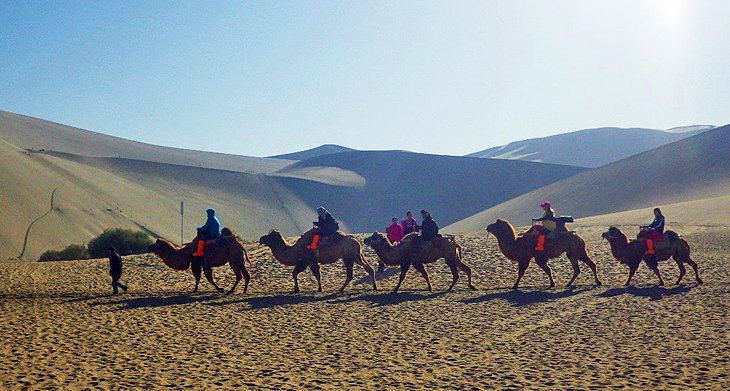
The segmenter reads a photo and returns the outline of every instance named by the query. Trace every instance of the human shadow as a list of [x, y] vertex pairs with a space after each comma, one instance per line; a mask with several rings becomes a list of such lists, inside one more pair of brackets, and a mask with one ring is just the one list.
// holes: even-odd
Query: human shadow
[[661, 286], [638, 287], [634, 286], [625, 286], [623, 287], [610, 289], [597, 295], [600, 297], [610, 298], [626, 294], [641, 297], [646, 297], [650, 299], [650, 301], [655, 301], [660, 300], [665, 297], [686, 293], [693, 289], [696, 285], [691, 286], [687, 285], [680, 285], [670, 288], [665, 288]]
[[214, 306], [222, 306], [236, 304], [248, 304], [251, 309], [262, 309], [288, 305], [294, 305], [320, 302], [332, 299], [338, 297], [341, 293], [332, 293], [324, 295], [320, 294], [282, 294], [275, 295], [253, 296], [231, 300], [224, 300], [207, 303], [207, 305]]
[[393, 292], [385, 293], [373, 293], [354, 295], [344, 298], [339, 298], [335, 300], [328, 301], [327, 304], [344, 304], [358, 302], [369, 302], [374, 306], [379, 307], [400, 304], [406, 302], [420, 301], [433, 299], [445, 295], [448, 291], [430, 292], [426, 291], [420, 292], [404, 292], [402, 291], [397, 293]]
[[462, 303], [470, 304], [488, 302], [494, 300], [504, 300], [510, 303], [512, 307], [519, 307], [552, 301], [566, 298], [589, 291], [596, 287], [591, 286], [574, 286], [559, 290], [547, 290], [525, 291], [514, 289], [502, 290], [477, 297], [461, 300]]
[[105, 301], [101, 301], [93, 303], [89, 303], [90, 306], [96, 306], [105, 305], [107, 306], [122, 305], [118, 310], [124, 310], [140, 308], [150, 308], [189, 304], [199, 302], [205, 302], [219, 298], [222, 295], [216, 294], [206, 295], [202, 295], [180, 294], [182, 295], [165, 296], [159, 295], [127, 298], [123, 298], [119, 300]]

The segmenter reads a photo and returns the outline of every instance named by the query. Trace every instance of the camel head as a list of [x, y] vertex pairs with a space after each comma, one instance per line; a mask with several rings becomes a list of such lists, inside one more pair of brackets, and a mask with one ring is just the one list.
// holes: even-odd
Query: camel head
[[269, 234], [260, 237], [259, 242], [260, 244], [265, 245], [271, 247], [275, 246], [284, 242], [283, 236], [278, 230], [272, 229]]
[[486, 227], [486, 231], [496, 236], [498, 236], [506, 232], [513, 231], [512, 227], [508, 221], [501, 219], [497, 219], [495, 223], [490, 224]]
[[160, 254], [166, 251], [175, 250], [175, 246], [171, 243], [159, 237], [153, 244], [148, 247], [148, 252], [156, 254]]
[[364, 244], [368, 246], [373, 247], [373, 245], [377, 245], [383, 243], [388, 243], [388, 241], [386, 237], [381, 233], [377, 232], [373, 232], [371, 236], [364, 239]]
[[602, 239], [605, 239], [610, 242], [617, 240], [622, 241], [627, 241], [627, 237], [623, 234], [621, 230], [615, 227], [610, 227], [608, 230], [601, 235]]

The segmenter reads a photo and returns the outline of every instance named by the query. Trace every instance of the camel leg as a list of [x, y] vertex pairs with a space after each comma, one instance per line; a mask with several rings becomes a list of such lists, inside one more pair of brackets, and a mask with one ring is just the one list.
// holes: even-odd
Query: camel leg
[[578, 258], [590, 268], [593, 273], [595, 282], [597, 286], [601, 286], [602, 284], [597, 275], [597, 268], [595, 262], [593, 262], [586, 252], [582, 253]]
[[364, 255], [360, 254], [360, 255], [357, 259], [356, 257], [356, 262], [364, 268], [371, 278], [373, 289], [375, 291], [377, 291], [377, 286], [375, 277], [375, 273], [373, 269], [367, 261], [365, 260]]
[[[346, 279], [342, 286], [339, 290], [340, 293], [342, 293], [353, 278], [353, 274], [354, 260], [350, 259], [346, 259], [345, 261], [346, 275]], [[372, 273], [372, 268], [370, 269], [371, 273]]]
[[518, 289], [519, 282], [520, 282], [526, 271], [529, 265], [530, 260], [529, 259], [526, 261], [519, 261], [518, 270], [518, 277], [515, 283], [512, 288], [513, 289]]
[[401, 284], [405, 277], [410, 267], [410, 262], [406, 262], [401, 264], [401, 267], [399, 280], [396, 286], [392, 292], [397, 293], [401, 285]]
[[635, 262], [635, 263], [629, 265], [630, 270], [629, 271], [629, 275], [627, 280], [624, 286], [629, 286], [630, 284], [630, 282], [638, 268], [639, 264], [639, 262]]
[[574, 254], [570, 254], [569, 253], [568, 258], [571, 264], [573, 270], [573, 274], [572, 277], [566, 287], [570, 287], [574, 282], [580, 273], [580, 270], [577, 257], [576, 258]]
[[476, 289], [472, 284], [472, 275], [471, 268], [464, 263], [460, 260], [457, 260], [456, 263], [457, 267], [463, 271], [464, 271], [467, 276], [467, 280], [468, 286], [471, 290], [476, 290]]
[[459, 278], [458, 269], [455, 261], [451, 259], [451, 261], [447, 260], [447, 264], [449, 267], [452, 274], [452, 282], [447, 291], [451, 291], [457, 282]]
[[321, 277], [320, 265], [316, 262], [313, 262], [308, 265], [312, 273], [316, 279], [317, 280], [318, 288], [318, 292], [322, 292]]
[[211, 266], [203, 264], [203, 268], [204, 274], [207, 280], [214, 286], [216, 290], [220, 293], [221, 293], [225, 291], [217, 285], [214, 280], [213, 275], [213, 271]]
[[248, 288], [251, 277], [245, 265], [245, 263], [242, 268], [242, 272], [244, 280], [244, 288], [243, 293], [246, 294], [247, 292], [247, 288]]
[[686, 273], [686, 269], [682, 261], [680, 260], [675, 259], [679, 268], [680, 272], [678, 279], [675, 285], [679, 285]]
[[292, 274], [294, 282], [294, 287], [292, 293], [299, 293], [300, 291], [298, 283], [298, 274], [305, 270], [307, 268], [307, 264], [304, 262], [300, 260], [295, 266], [295, 267]]
[[427, 285], [427, 289], [429, 292], [432, 291], [432, 288], [428, 274], [423, 264], [419, 262], [417, 262], [413, 265], [416, 270], [420, 272], [423, 277], [426, 281]]
[[698, 266], [689, 256], [683, 261], [689, 264], [693, 269], [695, 273], [696, 278], [696, 282], [701, 285], [703, 282], [698, 273]]
[[[550, 284], [550, 288], [551, 288], [555, 287], [555, 283], [552, 276], [552, 272], [551, 269], [548, 264], [548, 259], [544, 258], [536, 258], [535, 260], [537, 264], [548, 276]], [[573, 278], [570, 283], [572, 283], [575, 278], [577, 274], [575, 274], [575, 268], [574, 270], [574, 274]], [[577, 265], [577, 261], [571, 260], [571, 263], [574, 263], [576, 267]]]
[[227, 293], [232, 294], [235, 290], [237, 286], [240, 282], [242, 278], [242, 274], [241, 267], [234, 267], [231, 263], [231, 268], [235, 274], [236, 280], [233, 285]]
[[193, 276], [194, 274], [195, 282], [195, 287], [193, 293], [197, 293], [199, 288], [199, 284], [202, 276], [202, 263], [197, 260], [196, 261], [195, 257], [191, 263], [191, 269]]
[[650, 259], [646, 261], [647, 266], [655, 273], [659, 280], [659, 286], [663, 286], [664, 282], [660, 274], [660, 272], [658, 268], [658, 264], [655, 258], [651, 257]]

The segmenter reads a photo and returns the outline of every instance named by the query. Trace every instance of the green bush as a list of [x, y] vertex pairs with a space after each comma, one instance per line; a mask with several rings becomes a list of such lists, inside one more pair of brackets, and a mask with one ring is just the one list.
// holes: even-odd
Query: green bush
[[84, 245], [77, 245], [73, 244], [60, 251], [50, 250], [45, 252], [40, 256], [39, 260], [40, 262], [47, 261], [70, 260], [88, 259], [88, 254]]
[[98, 236], [90, 241], [88, 247], [88, 253], [90, 258], [102, 258], [108, 256], [108, 247], [115, 247], [118, 252], [123, 255], [146, 253], [149, 246], [153, 243], [150, 237], [145, 233], [141, 231], [134, 231], [127, 229], [116, 228], [114, 229], [108, 229]]

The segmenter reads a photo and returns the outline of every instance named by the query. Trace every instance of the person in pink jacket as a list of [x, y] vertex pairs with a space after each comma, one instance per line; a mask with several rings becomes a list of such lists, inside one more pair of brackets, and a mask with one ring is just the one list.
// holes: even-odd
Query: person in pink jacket
[[[400, 242], [404, 236], [404, 232], [403, 228], [399, 223], [397, 218], [393, 216], [392, 223], [386, 229], [386, 235], [389, 241], [394, 244]], [[385, 265], [382, 260], [379, 259], [378, 272], [383, 272], [385, 269]]]
[[386, 229], [387, 238], [394, 244], [399, 242], [403, 239], [404, 235], [404, 229], [399, 223], [397, 218], [393, 216], [392, 223]]

